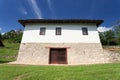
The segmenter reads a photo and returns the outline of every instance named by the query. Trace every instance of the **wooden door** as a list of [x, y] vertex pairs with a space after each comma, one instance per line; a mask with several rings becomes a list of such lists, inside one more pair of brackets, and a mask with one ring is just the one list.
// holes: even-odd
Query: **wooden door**
[[61, 48], [63, 49], [59, 48], [61, 49], [50, 49], [50, 59], [49, 63], [52, 64], [67, 64], [67, 59], [66, 48]]

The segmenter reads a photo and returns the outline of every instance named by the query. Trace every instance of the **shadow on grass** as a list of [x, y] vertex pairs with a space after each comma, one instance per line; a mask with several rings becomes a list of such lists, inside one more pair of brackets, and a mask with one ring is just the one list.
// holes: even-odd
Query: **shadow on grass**
[[0, 63], [1, 64], [12, 62], [17, 60], [16, 59], [12, 59], [4, 60], [5, 59], [2, 60], [1, 58]]
[[0, 61], [0, 64], [4, 63], [8, 63], [12, 61]]
[[0, 49], [10, 49], [15, 50], [19, 50], [19, 46], [18, 48], [14, 47], [0, 47]]
[[16, 61], [16, 56], [0, 56], [0, 64], [4, 63], [8, 63], [11, 62]]

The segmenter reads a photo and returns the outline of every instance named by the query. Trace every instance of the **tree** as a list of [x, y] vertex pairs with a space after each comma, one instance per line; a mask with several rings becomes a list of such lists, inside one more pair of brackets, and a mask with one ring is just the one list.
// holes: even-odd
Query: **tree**
[[107, 41], [107, 45], [112, 45], [112, 44], [114, 40], [114, 36], [115, 38], [114, 32], [111, 30], [107, 31], [106, 31], [104, 35], [105, 35], [105, 40]]
[[23, 30], [12, 30], [8, 32], [3, 35], [2, 36], [3, 41], [4, 40], [8, 40], [8, 42], [19, 43], [21, 42], [23, 32], [21, 31]]
[[114, 31], [115, 35], [115, 36], [117, 40], [116, 40], [118, 45], [120, 45], [120, 21], [116, 21], [114, 25], [113, 26]]
[[100, 32], [99, 35], [100, 35], [100, 39], [103, 45], [116, 45], [117, 43], [116, 42], [115, 35], [113, 30], [111, 30], [104, 32]]
[[117, 40], [117, 42], [120, 46], [120, 25], [115, 28], [115, 32]]
[[4, 47], [4, 46], [1, 39], [2, 39], [1, 32], [0, 35], [0, 47]]
[[107, 42], [104, 35], [104, 32], [99, 32], [100, 39], [102, 44], [105, 45], [107, 45]]

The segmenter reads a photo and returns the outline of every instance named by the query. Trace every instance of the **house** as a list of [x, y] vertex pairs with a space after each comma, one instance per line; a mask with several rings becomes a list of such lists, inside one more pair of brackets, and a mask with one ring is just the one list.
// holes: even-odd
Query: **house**
[[102, 52], [102, 48], [98, 33], [97, 28], [103, 21], [104, 20], [95, 20], [77, 19], [65, 19], [61, 20], [47, 19], [30, 19], [26, 20], [19, 20], [20, 24], [21, 24], [25, 27], [20, 47], [17, 60], [17, 63], [24, 64], [37, 64], [41, 65], [56, 64], [63, 64], [74, 65], [85, 64], [104, 63], [105, 61], [104, 56]]

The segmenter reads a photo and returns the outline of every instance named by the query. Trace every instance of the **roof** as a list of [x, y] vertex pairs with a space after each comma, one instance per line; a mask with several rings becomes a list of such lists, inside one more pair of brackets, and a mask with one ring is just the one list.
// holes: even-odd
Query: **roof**
[[25, 20], [18, 20], [19, 24], [20, 23], [25, 27], [26, 24], [29, 23], [92, 23], [97, 25], [98, 26], [105, 21], [101, 20], [95, 20], [81, 19], [27, 19]]

